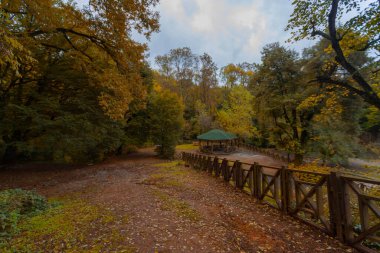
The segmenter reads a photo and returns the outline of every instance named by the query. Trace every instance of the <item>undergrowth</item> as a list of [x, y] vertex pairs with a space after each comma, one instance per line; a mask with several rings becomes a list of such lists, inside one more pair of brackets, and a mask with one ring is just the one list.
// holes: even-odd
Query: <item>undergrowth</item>
[[7, 190], [0, 191], [0, 249], [13, 235], [17, 234], [19, 230], [18, 225], [22, 218], [31, 217], [45, 210], [49, 207], [49, 204], [45, 198], [32, 191], [27, 191], [20, 189], [11, 189]]
[[[0, 252], [8, 253], [19, 252], [99, 252], [112, 249], [117, 252], [134, 252], [134, 249], [124, 243], [124, 237], [118, 230], [116, 225], [120, 223], [120, 219], [104, 207], [90, 204], [80, 199], [73, 200], [69, 199], [60, 200], [59, 205], [55, 200], [53, 205], [42, 197], [34, 193], [20, 190], [10, 190], [11, 193], [7, 192], [5, 193], [1, 192], [1, 203], [11, 203], [12, 208], [8, 208], [8, 210], [18, 210], [17, 222], [14, 221], [15, 212], [11, 212], [9, 220], [12, 220], [12, 231], [8, 229], [7, 236], [3, 237], [0, 246]], [[121, 217], [121, 221], [127, 223], [128, 217]], [[17, 204], [20, 203], [36, 203], [32, 205]], [[9, 194], [14, 197], [8, 197]], [[17, 197], [20, 195], [24, 197]]]

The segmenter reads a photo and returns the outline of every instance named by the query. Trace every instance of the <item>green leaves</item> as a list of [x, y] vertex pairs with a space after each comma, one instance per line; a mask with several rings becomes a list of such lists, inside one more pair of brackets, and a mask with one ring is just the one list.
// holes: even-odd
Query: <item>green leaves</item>
[[180, 137], [182, 129], [184, 123], [183, 118], [183, 111], [184, 107], [182, 102], [176, 94], [166, 90], [162, 90], [152, 94], [148, 108], [149, 120], [151, 132], [151, 137], [153, 141], [157, 145], [157, 151], [159, 156], [165, 158], [172, 158], [174, 154], [176, 145]]
[[18, 223], [20, 218], [37, 214], [37, 213], [47, 209], [49, 205], [48, 204], [45, 198], [33, 192], [23, 190], [19, 189], [12, 189], [0, 191], [0, 250], [8, 239], [18, 232]]
[[89, 1], [89, 5], [81, 9], [71, 1], [35, 0], [15, 1], [6, 0], [0, 2], [0, 143], [0, 159], [53, 160], [57, 162], [85, 162], [102, 160], [107, 154], [116, 152], [126, 139], [124, 132], [125, 120], [131, 115], [145, 106], [148, 85], [143, 73], [146, 67], [144, 61], [146, 46], [131, 40], [131, 33], [133, 29], [148, 37], [158, 29], [158, 15], [152, 8], [157, 4], [158, 0], [144, 1], [116, 0], [108, 1]]

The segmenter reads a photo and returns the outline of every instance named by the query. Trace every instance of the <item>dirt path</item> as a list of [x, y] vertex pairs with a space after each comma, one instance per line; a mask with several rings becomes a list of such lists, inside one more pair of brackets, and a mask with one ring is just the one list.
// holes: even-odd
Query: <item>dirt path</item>
[[[115, 159], [100, 165], [92, 166], [51, 168], [39, 169], [34, 166], [22, 166], [12, 171], [7, 169], [0, 171], [0, 189], [20, 187], [30, 189], [35, 189], [40, 193], [53, 198], [65, 196], [105, 207], [112, 213], [116, 220], [112, 224], [112, 231], [116, 231], [121, 235], [122, 243], [127, 245], [136, 252], [332, 252], [354, 252], [349, 248], [344, 246], [335, 240], [271, 208], [261, 204], [245, 194], [235, 190], [230, 186], [204, 173], [195, 171], [175, 162], [167, 162], [154, 158], [151, 150], [146, 150], [123, 159]], [[97, 236], [101, 237], [111, 233], [107, 227], [97, 231]], [[119, 252], [116, 245], [109, 245], [104, 252]], [[88, 245], [80, 245], [85, 249]]]

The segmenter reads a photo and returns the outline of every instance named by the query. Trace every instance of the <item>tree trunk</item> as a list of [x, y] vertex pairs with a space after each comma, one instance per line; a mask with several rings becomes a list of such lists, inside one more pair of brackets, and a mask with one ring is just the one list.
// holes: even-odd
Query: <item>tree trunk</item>
[[295, 154], [294, 164], [297, 166], [302, 165], [304, 156], [303, 154]]

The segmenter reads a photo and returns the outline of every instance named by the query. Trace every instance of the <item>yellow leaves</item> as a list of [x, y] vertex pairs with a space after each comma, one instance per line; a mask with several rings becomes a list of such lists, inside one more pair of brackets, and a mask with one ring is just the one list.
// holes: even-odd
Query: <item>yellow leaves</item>
[[336, 119], [342, 115], [344, 108], [340, 101], [342, 96], [344, 97], [348, 97], [350, 93], [347, 89], [342, 89], [338, 94], [338, 92], [327, 87], [327, 91], [323, 93], [319, 94], [314, 94], [310, 96], [303, 100], [297, 108], [299, 110], [309, 110], [322, 104], [324, 105], [319, 114], [315, 116], [314, 120], [318, 122], [323, 122], [329, 120], [331, 117]]
[[334, 118], [336, 119], [341, 116], [342, 113], [344, 109], [342, 104], [338, 101], [336, 96], [332, 96], [332, 97], [327, 98], [325, 103], [325, 107], [322, 108], [320, 114], [316, 115], [315, 117], [315, 121], [319, 122], [323, 122], [329, 120], [330, 118]]
[[240, 65], [230, 64], [221, 69], [224, 81], [225, 81], [227, 85], [231, 87], [235, 85], [246, 85], [249, 80], [254, 74], [253, 70], [248, 69], [244, 69], [244, 67]]
[[112, 119], [117, 120], [123, 119], [126, 113], [128, 112], [130, 103], [135, 100], [140, 99], [144, 99], [146, 95], [146, 92], [142, 84], [142, 80], [138, 74], [130, 73], [127, 75], [123, 75], [119, 73], [114, 69], [108, 69], [105, 73], [101, 73], [96, 76], [97, 80], [96, 80], [100, 87], [106, 90], [102, 92], [98, 98], [99, 104], [107, 116], [108, 116]]
[[253, 105], [252, 107], [254, 98], [247, 89], [242, 86], [236, 86], [232, 88], [227, 100], [222, 109], [217, 112], [217, 120], [224, 130], [234, 133], [244, 138], [252, 137], [256, 129], [252, 125], [252, 118], [254, 114]]
[[4, 70], [5, 76], [0, 77], [0, 86], [7, 85], [11, 78], [21, 78], [23, 77], [20, 71], [21, 66], [25, 69], [32, 69], [32, 64], [36, 64], [36, 60], [31, 56], [31, 52], [26, 48], [16, 39], [10, 36], [4, 31], [0, 31], [0, 42], [1, 40], [0, 49], [0, 69]]
[[[10, 82], [23, 77], [19, 70], [21, 68], [30, 76], [28, 65], [35, 66], [41, 66], [48, 61], [56, 62], [74, 58], [75, 68], [80, 65], [81, 71], [86, 71], [94, 83], [90, 84], [99, 87], [99, 104], [106, 114], [113, 119], [122, 119], [128, 110], [131, 102], [138, 99], [142, 99], [147, 95], [142, 83], [140, 71], [144, 64], [144, 53], [146, 46], [130, 39], [130, 32], [134, 26], [141, 33], [145, 31], [146, 36], [158, 29], [158, 16], [149, 8], [156, 4], [157, 0], [145, 2], [131, 1], [90, 1], [89, 10], [95, 10], [96, 15], [92, 15], [90, 11], [81, 10], [71, 1], [38, 0], [40, 1], [28, 0], [20, 1], [7, 0], [0, 2], [0, 7], [6, 7], [13, 17], [9, 19], [2, 11], [0, 15], [8, 21], [9, 25], [0, 27], [0, 73], [7, 73], [0, 77], [2, 86], [8, 87]], [[38, 57], [39, 64], [33, 59], [31, 51]], [[58, 58], [53, 60], [49, 58]]]
[[158, 93], [161, 92], [162, 92], [162, 86], [155, 80], [154, 79], [153, 86], [153, 91]]
[[[366, 35], [363, 35], [358, 32], [355, 32], [351, 31], [345, 32], [341, 31], [341, 34], [344, 34], [343, 38], [340, 42], [340, 45], [343, 51], [345, 57], [349, 56], [353, 53], [364, 48], [370, 38]], [[326, 48], [325, 47], [324, 51], [329, 54], [332, 54], [334, 51], [331, 45], [331, 44]]]
[[302, 101], [298, 107], [299, 110], [306, 110], [314, 107], [320, 103], [325, 97], [325, 94], [320, 94], [318, 95], [314, 94]]
[[368, 109], [368, 113], [366, 115], [367, 121], [368, 119], [367, 126], [368, 127], [372, 127], [380, 123], [380, 111], [377, 107], [373, 106], [370, 106]]
[[[110, 93], [106, 92], [102, 92], [99, 97], [99, 104], [102, 108], [106, 115], [113, 119], [121, 119], [124, 117], [124, 113], [128, 110], [128, 106], [132, 99], [131, 92], [126, 89], [122, 89], [121, 83], [115, 82], [115, 84], [119, 84], [112, 87], [108, 87], [110, 91]], [[113, 96], [111, 93], [113, 93], [117, 96]]]

